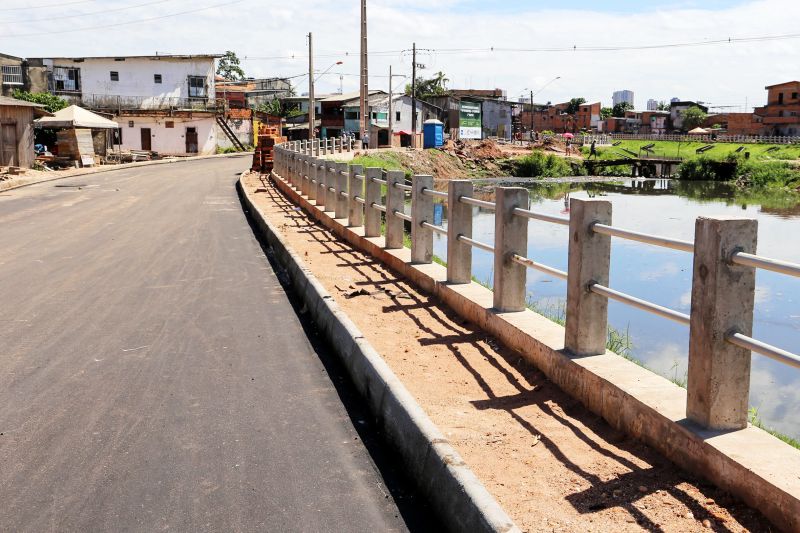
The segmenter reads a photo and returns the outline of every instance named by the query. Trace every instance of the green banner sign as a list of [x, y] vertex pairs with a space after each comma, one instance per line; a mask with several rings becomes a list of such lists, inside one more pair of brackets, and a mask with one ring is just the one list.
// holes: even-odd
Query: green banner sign
[[462, 139], [482, 139], [482, 127], [481, 106], [480, 102], [462, 100], [460, 103], [459, 114], [460, 119], [459, 130], [459, 137]]

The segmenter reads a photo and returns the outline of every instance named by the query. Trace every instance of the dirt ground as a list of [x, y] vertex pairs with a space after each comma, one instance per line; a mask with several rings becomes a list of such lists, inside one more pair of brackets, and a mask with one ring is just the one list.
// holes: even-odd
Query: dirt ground
[[773, 531], [761, 514], [745, 506], [722, 491], [681, 470], [648, 447], [621, 434], [556, 387], [515, 352], [503, 348], [493, 338], [483, 333], [370, 257], [355, 250], [295, 208], [268, 181], [251, 174], [244, 182], [274, 225], [383, 357], [489, 490], [523, 530], [571, 532], [644, 531], [684, 532], [695, 531]]

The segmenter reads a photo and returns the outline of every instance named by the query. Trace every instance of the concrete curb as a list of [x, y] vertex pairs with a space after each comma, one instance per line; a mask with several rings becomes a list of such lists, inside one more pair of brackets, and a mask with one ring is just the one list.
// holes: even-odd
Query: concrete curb
[[59, 176], [17, 185], [5, 188], [2, 188], [2, 183], [0, 183], [0, 192], [4, 192], [13, 190], [42, 183], [77, 177], [80, 177], [114, 171], [118, 171], [147, 166], [188, 162], [208, 159], [229, 158], [237, 157], [252, 156], [253, 152], [240, 152], [231, 154], [218, 154], [203, 156], [138, 162], [120, 165], [108, 166], [77, 173], [66, 176]]
[[380, 426], [400, 453], [404, 462], [417, 486], [432, 502], [452, 531], [512, 533], [521, 531], [490, 494], [382, 358], [319, 282], [297, 254], [282, 241], [279, 233], [254, 204], [240, 178], [237, 187], [244, 206], [261, 234], [275, 251], [275, 257], [288, 273], [294, 288], [301, 297], [318, 327], [337, 353]]

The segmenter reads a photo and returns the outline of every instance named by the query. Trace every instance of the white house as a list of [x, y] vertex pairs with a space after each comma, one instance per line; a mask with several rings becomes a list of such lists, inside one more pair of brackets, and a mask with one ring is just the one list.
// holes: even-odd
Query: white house
[[215, 98], [215, 61], [220, 55], [176, 55], [52, 58], [31, 59], [28, 63], [46, 69], [50, 92], [93, 111], [108, 113], [121, 125], [120, 133], [122, 149], [151, 150], [163, 155], [184, 155], [211, 154], [216, 151], [218, 135], [217, 118], [225, 106]]

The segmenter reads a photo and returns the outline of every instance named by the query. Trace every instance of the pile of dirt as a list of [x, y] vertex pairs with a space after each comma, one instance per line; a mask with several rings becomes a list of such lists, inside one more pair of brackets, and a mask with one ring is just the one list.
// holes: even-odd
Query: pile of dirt
[[442, 151], [449, 153], [465, 160], [497, 159], [506, 157], [506, 155], [496, 142], [490, 140], [474, 141], [457, 140], [455, 141], [450, 140], [442, 147]]

